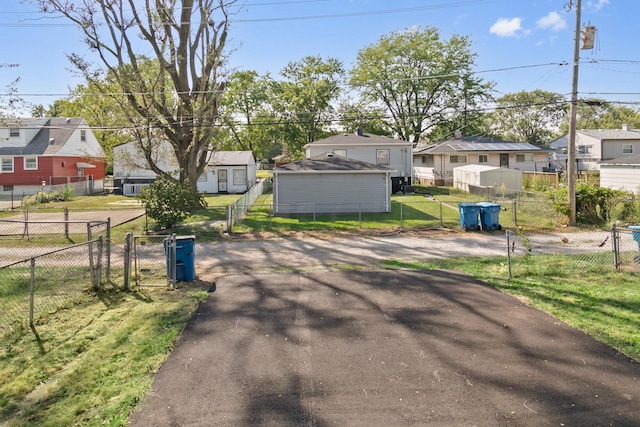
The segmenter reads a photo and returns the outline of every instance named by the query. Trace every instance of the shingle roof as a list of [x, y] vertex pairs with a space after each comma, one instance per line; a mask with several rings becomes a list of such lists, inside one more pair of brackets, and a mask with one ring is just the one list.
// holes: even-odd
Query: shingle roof
[[216, 151], [212, 156], [208, 163], [211, 166], [223, 165], [227, 166], [238, 165], [246, 165], [252, 163], [254, 159], [252, 151]]
[[79, 125], [83, 122], [83, 118], [74, 118], [70, 119], [62, 118], [51, 118], [39, 131], [33, 139], [25, 147], [8, 147], [0, 148], [0, 154], [5, 155], [53, 155], [62, 148]]
[[640, 154], [638, 155], [629, 155], [613, 159], [601, 161], [600, 164], [609, 165], [640, 165]]
[[507, 151], [541, 151], [543, 148], [527, 143], [521, 143], [505, 141], [493, 138], [473, 136], [467, 136], [465, 137], [453, 139], [422, 147], [416, 147], [413, 151], [414, 154], [441, 154], [461, 152], [498, 151], [502, 152]]
[[627, 130], [621, 129], [600, 129], [598, 130], [577, 130], [577, 132], [587, 135], [600, 140], [614, 139], [619, 140], [640, 140], [640, 130], [636, 129], [631, 129]]
[[336, 145], [378, 145], [401, 144], [411, 145], [412, 143], [408, 141], [404, 141], [382, 136], [366, 134], [359, 135], [355, 133], [342, 133], [309, 143], [307, 146]]
[[392, 169], [357, 160], [352, 159], [327, 152], [317, 156], [287, 164], [273, 170], [273, 172], [314, 171], [381, 171], [390, 172]]

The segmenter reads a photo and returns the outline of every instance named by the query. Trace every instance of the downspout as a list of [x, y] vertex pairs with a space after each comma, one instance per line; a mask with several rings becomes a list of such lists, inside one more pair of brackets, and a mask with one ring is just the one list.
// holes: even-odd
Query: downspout
[[390, 212], [390, 188], [391, 174], [390, 172], [386, 172], [386, 178], [385, 182], [386, 190], [385, 204], [386, 212]]

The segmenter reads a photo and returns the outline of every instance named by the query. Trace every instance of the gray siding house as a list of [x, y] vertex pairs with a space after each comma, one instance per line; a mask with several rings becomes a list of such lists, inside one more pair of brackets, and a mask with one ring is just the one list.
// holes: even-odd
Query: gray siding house
[[412, 143], [382, 136], [366, 134], [360, 130], [355, 133], [342, 133], [310, 143], [305, 146], [307, 159], [327, 152], [331, 152], [337, 155], [391, 169], [392, 189], [394, 193], [402, 191], [404, 185], [411, 185], [413, 169]]
[[273, 174], [273, 202], [275, 214], [347, 213], [368, 212], [391, 212], [391, 174], [395, 171], [390, 168], [348, 158], [328, 152], [303, 160], [287, 164], [269, 171]]

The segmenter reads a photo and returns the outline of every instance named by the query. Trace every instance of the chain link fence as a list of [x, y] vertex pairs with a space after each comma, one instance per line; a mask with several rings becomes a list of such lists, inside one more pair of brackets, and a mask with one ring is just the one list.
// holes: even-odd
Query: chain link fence
[[45, 251], [26, 259], [3, 265], [0, 269], [0, 334], [4, 334], [19, 324], [34, 325], [44, 316], [53, 314], [60, 309], [73, 306], [74, 302], [86, 297], [92, 292], [98, 290], [104, 281], [105, 265], [108, 261], [105, 248], [104, 239], [101, 238], [59, 249]]
[[520, 231], [507, 231], [506, 236], [506, 251], [508, 255], [509, 278], [541, 274], [558, 277], [607, 274], [618, 270], [634, 273], [640, 273], [640, 230], [636, 230], [626, 227], [613, 227], [608, 230], [596, 230], [566, 233], [530, 234]]

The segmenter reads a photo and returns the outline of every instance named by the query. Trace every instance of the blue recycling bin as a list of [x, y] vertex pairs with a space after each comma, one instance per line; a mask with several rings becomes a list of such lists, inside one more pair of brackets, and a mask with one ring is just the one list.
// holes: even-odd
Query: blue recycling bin
[[466, 231], [471, 230], [478, 230], [479, 228], [478, 218], [480, 210], [480, 206], [473, 203], [462, 202], [459, 203], [460, 223], [460, 227]]
[[626, 227], [632, 230], [638, 230], [636, 231], [632, 231], [632, 235], [633, 239], [637, 242], [638, 246], [638, 250], [640, 251], [640, 225], [636, 225], [632, 226], [628, 226]]
[[[175, 281], [193, 281], [195, 278], [195, 236], [176, 236], [176, 248], [175, 252], [176, 274]], [[167, 265], [167, 273], [168, 277], [171, 277], [172, 257], [172, 252], [170, 249], [170, 238], [164, 240], [164, 242]]]
[[501, 230], [502, 228], [499, 222], [499, 217], [501, 206], [502, 205], [488, 202], [480, 202], [476, 204], [480, 207], [480, 218], [481, 228], [484, 230]]

